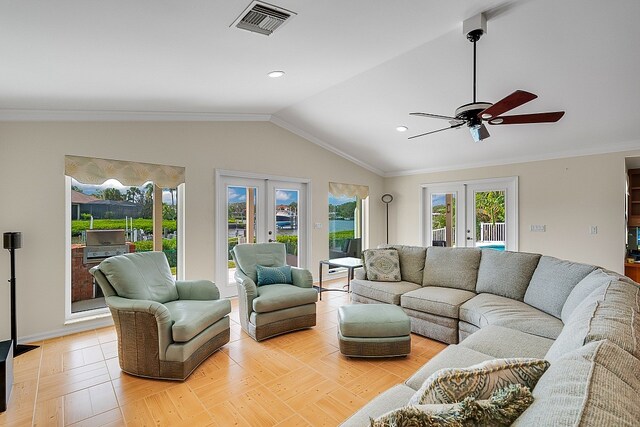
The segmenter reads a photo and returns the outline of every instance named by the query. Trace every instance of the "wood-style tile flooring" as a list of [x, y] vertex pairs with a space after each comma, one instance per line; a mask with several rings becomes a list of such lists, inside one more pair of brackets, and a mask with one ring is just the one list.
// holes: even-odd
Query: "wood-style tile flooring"
[[[232, 300], [231, 341], [207, 360], [184, 382], [163, 381], [138, 378], [121, 372], [118, 363], [116, 333], [112, 326], [39, 342], [41, 347], [14, 359], [14, 386], [7, 411], [0, 414], [0, 426], [190, 426], [334, 426], [339, 424], [369, 400], [388, 388], [405, 380], [423, 364], [444, 348], [444, 344], [412, 334], [412, 353], [407, 358], [371, 359], [346, 358], [339, 353], [337, 339], [337, 307], [350, 303], [348, 295], [340, 292], [326, 292], [317, 307], [317, 327], [283, 335], [258, 343], [240, 330], [237, 300]], [[341, 287], [343, 282], [334, 280], [328, 287]]]

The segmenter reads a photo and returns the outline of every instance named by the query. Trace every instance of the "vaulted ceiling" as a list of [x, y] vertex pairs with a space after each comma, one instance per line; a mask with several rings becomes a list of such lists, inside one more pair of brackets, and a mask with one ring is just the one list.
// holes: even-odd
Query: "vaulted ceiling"
[[[406, 0], [398, 1], [368, 0], [270, 0], [275, 4], [298, 14], [270, 37], [253, 33], [230, 26], [251, 0], [191, 0], [179, 1], [24, 0], [0, 2], [0, 119], [59, 118], [98, 118], [270, 120], [384, 176], [639, 148], [640, 140], [637, 135], [640, 92], [640, 2], [633, 0], [600, 1], [596, 0]], [[444, 127], [448, 123], [429, 118], [409, 117], [408, 112], [419, 111], [448, 115], [472, 98], [472, 47], [462, 33], [462, 21], [480, 12], [486, 12], [488, 32], [478, 43], [478, 100], [495, 102], [519, 88], [540, 96], [513, 113], [565, 110], [567, 115], [557, 124], [490, 126], [491, 138], [475, 144], [465, 127], [408, 141], [407, 136]], [[268, 71], [285, 70], [284, 78], [267, 78]], [[407, 125], [409, 132], [397, 133], [396, 126]]]

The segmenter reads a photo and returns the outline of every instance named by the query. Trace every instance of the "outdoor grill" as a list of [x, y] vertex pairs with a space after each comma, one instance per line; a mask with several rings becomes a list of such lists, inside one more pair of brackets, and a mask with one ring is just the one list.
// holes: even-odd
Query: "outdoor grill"
[[86, 230], [86, 246], [84, 252], [84, 263], [89, 264], [98, 263], [107, 258], [112, 256], [124, 254], [128, 252], [128, 248], [125, 242], [125, 230], [121, 229], [115, 230]]

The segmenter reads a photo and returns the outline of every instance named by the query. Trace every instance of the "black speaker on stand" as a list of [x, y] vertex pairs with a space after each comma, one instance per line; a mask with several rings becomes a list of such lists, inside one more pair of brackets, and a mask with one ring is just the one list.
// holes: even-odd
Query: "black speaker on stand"
[[16, 288], [15, 265], [15, 250], [21, 248], [21, 232], [5, 232], [3, 235], [3, 248], [9, 250], [11, 263], [11, 277], [9, 281], [11, 289], [11, 336], [13, 343], [13, 355], [17, 356], [39, 347], [34, 345], [17, 345], [16, 307]]

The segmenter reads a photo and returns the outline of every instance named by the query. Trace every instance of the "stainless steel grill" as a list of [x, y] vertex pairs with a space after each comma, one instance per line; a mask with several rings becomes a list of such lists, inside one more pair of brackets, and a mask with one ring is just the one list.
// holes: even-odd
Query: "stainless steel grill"
[[115, 230], [86, 230], [86, 246], [84, 252], [84, 264], [98, 263], [107, 258], [112, 256], [124, 254], [128, 252], [128, 248], [125, 242], [125, 230], [121, 229]]

